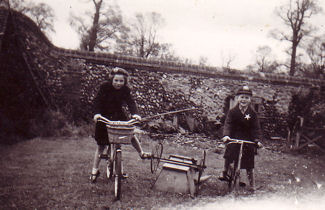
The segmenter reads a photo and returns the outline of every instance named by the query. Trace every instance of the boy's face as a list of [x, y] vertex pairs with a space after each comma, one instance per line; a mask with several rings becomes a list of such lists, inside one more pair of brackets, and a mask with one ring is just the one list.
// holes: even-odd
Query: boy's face
[[247, 107], [251, 102], [251, 96], [249, 95], [244, 94], [240, 94], [239, 96], [238, 94], [238, 101], [239, 105], [243, 107]]
[[117, 74], [113, 77], [112, 84], [112, 86], [116, 89], [120, 89], [124, 86], [125, 82], [125, 79], [123, 75]]

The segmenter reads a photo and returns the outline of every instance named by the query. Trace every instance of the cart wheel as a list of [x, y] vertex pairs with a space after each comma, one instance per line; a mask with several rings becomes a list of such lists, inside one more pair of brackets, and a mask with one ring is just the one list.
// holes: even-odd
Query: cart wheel
[[205, 167], [206, 167], [205, 163], [206, 159], [206, 150], [204, 150], [203, 153], [203, 159], [200, 160], [200, 165], [199, 163], [200, 169], [199, 167], [198, 179], [197, 184], [199, 187], [200, 183], [200, 180]]
[[161, 157], [163, 152], [163, 145], [160, 143], [159, 143], [152, 149], [151, 166], [151, 172], [154, 173], [157, 171], [158, 166], [160, 162]]

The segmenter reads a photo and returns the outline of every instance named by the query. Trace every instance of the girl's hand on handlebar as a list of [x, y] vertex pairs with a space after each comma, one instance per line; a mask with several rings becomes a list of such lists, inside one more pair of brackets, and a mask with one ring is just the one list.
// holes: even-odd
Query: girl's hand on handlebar
[[142, 118], [140, 118], [142, 117], [136, 114], [135, 114], [131, 116], [133, 117], [132, 118], [138, 121], [141, 121]]
[[260, 142], [257, 142], [257, 144], [258, 148], [262, 148], [263, 146], [264, 145]]
[[225, 143], [231, 139], [229, 136], [225, 136], [220, 140], [224, 141], [222, 142]]
[[93, 119], [96, 123], [98, 119], [102, 117], [101, 114], [95, 114], [93, 118]]

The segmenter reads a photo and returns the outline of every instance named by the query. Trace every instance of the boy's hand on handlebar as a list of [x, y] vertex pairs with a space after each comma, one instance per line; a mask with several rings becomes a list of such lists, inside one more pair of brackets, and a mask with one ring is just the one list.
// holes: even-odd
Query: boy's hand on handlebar
[[93, 119], [96, 123], [97, 121], [101, 116], [102, 118], [101, 114], [95, 114], [93, 118]]
[[142, 117], [136, 114], [135, 114], [131, 116], [133, 117], [132, 118], [138, 121], [141, 121], [142, 118], [140, 118]]

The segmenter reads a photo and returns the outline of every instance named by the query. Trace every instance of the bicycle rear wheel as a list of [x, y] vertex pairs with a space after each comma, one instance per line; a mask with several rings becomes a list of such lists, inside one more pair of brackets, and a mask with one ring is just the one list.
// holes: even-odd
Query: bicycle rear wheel
[[122, 154], [120, 150], [118, 150], [117, 152], [116, 150], [115, 165], [115, 180], [114, 187], [115, 185], [114, 191], [114, 195], [117, 200], [120, 200], [121, 196], [121, 187], [122, 169]]

